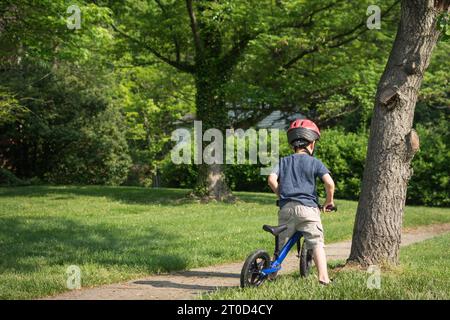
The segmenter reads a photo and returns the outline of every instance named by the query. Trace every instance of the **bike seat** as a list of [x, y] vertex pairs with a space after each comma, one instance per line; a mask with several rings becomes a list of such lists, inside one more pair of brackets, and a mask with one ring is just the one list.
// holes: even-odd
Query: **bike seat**
[[275, 236], [278, 236], [281, 232], [285, 231], [288, 227], [286, 224], [282, 224], [284, 225], [276, 226], [263, 225], [263, 230], [269, 232]]

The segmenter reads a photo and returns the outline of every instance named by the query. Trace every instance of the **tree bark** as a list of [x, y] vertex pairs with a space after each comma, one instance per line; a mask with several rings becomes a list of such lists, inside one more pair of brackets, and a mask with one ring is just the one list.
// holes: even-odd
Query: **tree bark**
[[419, 139], [412, 127], [415, 107], [419, 89], [433, 50], [438, 40], [439, 32], [436, 27], [436, 19], [442, 10], [442, 1], [424, 0], [403, 0], [401, 6], [401, 18], [396, 37], [387, 65], [378, 85], [373, 116], [371, 124], [368, 149], [360, 197], [354, 227], [351, 252], [348, 262], [358, 263], [363, 266], [382, 263], [397, 264], [401, 235], [402, 221], [408, 182], [412, 174], [411, 161], [419, 146]]
[[[202, 121], [202, 128], [203, 132], [211, 128], [219, 129], [224, 134], [228, 124], [228, 118], [223, 87], [227, 82], [229, 74], [232, 70], [223, 70], [222, 66], [211, 63], [208, 65], [200, 65], [196, 74], [196, 106], [197, 120]], [[226, 182], [223, 170], [223, 164], [203, 164], [199, 165], [197, 186], [193, 189], [195, 194], [205, 199], [214, 199], [220, 201], [232, 199], [232, 194]], [[206, 144], [203, 143], [203, 151]]]

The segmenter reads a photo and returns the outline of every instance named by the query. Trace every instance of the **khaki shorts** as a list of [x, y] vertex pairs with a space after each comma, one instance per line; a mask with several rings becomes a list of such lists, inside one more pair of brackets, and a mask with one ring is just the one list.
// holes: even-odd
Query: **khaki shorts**
[[304, 206], [297, 202], [291, 201], [284, 205], [279, 211], [279, 225], [286, 224], [288, 225], [287, 230], [281, 233], [279, 237], [279, 248], [280, 250], [292, 235], [297, 231], [301, 231], [304, 237], [307, 250], [308, 249], [313, 249], [318, 246], [324, 246], [324, 240], [323, 229], [320, 217], [320, 210], [316, 208]]

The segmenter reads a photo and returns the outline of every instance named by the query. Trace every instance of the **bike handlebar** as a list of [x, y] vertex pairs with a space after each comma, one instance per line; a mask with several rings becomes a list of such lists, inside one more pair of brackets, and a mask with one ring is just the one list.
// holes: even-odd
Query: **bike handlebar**
[[[337, 206], [334, 206], [328, 205], [325, 209], [331, 211], [335, 211], [336, 213], [337, 209]], [[319, 205], [319, 209], [322, 211], [323, 209], [324, 211], [324, 207]]]
[[[330, 205], [326, 207], [326, 210], [333, 211], [335, 211], [336, 213], [337, 209], [337, 206], [332, 206]], [[322, 211], [324, 210], [324, 207], [320, 205], [319, 206], [319, 210]], [[279, 206], [279, 200], [276, 200], [276, 206], [280, 207]]]

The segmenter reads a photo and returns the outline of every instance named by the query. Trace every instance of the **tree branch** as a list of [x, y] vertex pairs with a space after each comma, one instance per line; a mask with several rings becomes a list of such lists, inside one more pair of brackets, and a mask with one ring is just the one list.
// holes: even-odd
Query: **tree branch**
[[[368, 30], [368, 28], [365, 28], [366, 24], [365, 18], [364, 20], [352, 28], [340, 34], [335, 35], [325, 40], [319, 44], [315, 44], [312, 48], [302, 50], [299, 54], [290, 60], [282, 66], [282, 70], [288, 69], [305, 56], [311, 53], [316, 52], [323, 48], [334, 48], [339, 47], [352, 41], [356, 39]], [[381, 16], [388, 14], [401, 0], [396, 0]], [[350, 35], [354, 35], [352, 37], [344, 38]], [[335, 42], [340, 39], [343, 38], [345, 39]]]
[[[295, 21], [277, 25], [271, 28], [267, 31], [263, 31], [252, 34], [244, 34], [240, 41], [236, 42], [229, 52], [224, 55], [221, 62], [232, 68], [237, 62], [243, 50], [246, 48], [250, 41], [256, 39], [260, 34], [265, 33], [269, 33], [274, 32], [280, 29], [287, 28], [302, 28], [312, 26], [313, 22], [312, 20], [315, 15], [323, 11], [327, 10], [341, 2], [343, 2], [346, 0], [338, 0], [334, 2], [325, 6], [312, 11], [300, 21]], [[305, 55], [311, 52], [310, 50], [306, 50], [301, 54]], [[292, 64], [293, 64], [304, 56], [299, 56], [297, 60], [293, 61]]]
[[[180, 71], [192, 74], [195, 73], [195, 66], [190, 64], [186, 62], [181, 62], [180, 59], [179, 47], [176, 44], [176, 62], [164, 56], [149, 44], [136, 38], [121, 30], [113, 23], [110, 24], [114, 31], [115, 31], [124, 37], [138, 45], [143, 47], [146, 49], [159, 59], [164, 62], [172, 66]], [[162, 10], [164, 11], [163, 7], [159, 0], [155, 0]], [[98, 6], [99, 6], [96, 0], [91, 0], [91, 2]]]
[[[321, 12], [325, 11], [335, 6], [340, 3], [346, 1], [344, 0], [338, 0], [325, 6], [312, 11], [303, 19], [302, 18], [302, 23], [299, 24], [299, 26], [309, 26], [313, 24], [313, 20], [314, 16]], [[292, 27], [296, 27], [295, 25]]]
[[[181, 59], [180, 58], [181, 54], [180, 53], [180, 49], [179, 40], [176, 34], [174, 32], [172, 36], [172, 38], [174, 42], [176, 57], [176, 62], [179, 63]], [[163, 4], [162, 4], [160, 0], [155, 0], [156, 3], [161, 10], [164, 16], [167, 18], [167, 11]], [[173, 28], [171, 26], [170, 29], [173, 33]]]
[[235, 66], [244, 49], [246, 48], [249, 43], [254, 37], [254, 36], [246, 35], [245, 35], [237, 42], [234, 45], [227, 53], [222, 56], [221, 60], [221, 64], [229, 68], [231, 68]]
[[296, 56], [290, 60], [282, 66], [282, 70], [288, 69], [291, 67], [305, 56], [311, 53], [315, 52], [319, 50], [319, 46], [317, 45], [312, 48], [308, 49], [305, 49], [302, 51]]
[[202, 41], [201, 41], [198, 29], [198, 26], [195, 14], [193, 8], [192, 4], [192, 0], [186, 0], [186, 4], [191, 24], [191, 29], [193, 34], [195, 46], [197, 53], [201, 54], [203, 51]]
[[303, 18], [298, 21], [292, 21], [276, 25], [268, 30], [268, 32], [272, 32], [276, 31], [280, 29], [289, 28], [299, 29], [300, 28], [311, 27], [313, 24], [313, 20], [314, 16], [321, 12], [322, 12], [331, 8], [341, 2], [343, 2], [346, 0], [338, 0], [334, 2], [327, 5], [323, 7], [318, 8], [310, 12]]
[[[233, 124], [235, 128], [239, 127], [244, 129], [256, 124], [261, 121], [275, 111], [279, 111], [283, 114], [279, 117], [278, 121], [283, 120], [288, 120], [288, 116], [294, 113], [300, 113], [307, 114], [308, 110], [312, 110], [312, 107], [328, 99], [335, 94], [345, 94], [350, 86], [349, 84], [340, 84], [333, 87], [320, 88], [313, 91], [303, 93], [302, 96], [296, 99], [298, 101], [302, 101], [302, 106], [307, 106], [302, 110], [298, 110], [298, 104], [293, 104], [288, 101], [281, 101], [277, 103], [278, 107], [271, 105], [267, 105], [267, 108], [259, 107], [261, 108], [246, 110], [240, 109], [242, 111], [246, 111], [250, 114], [241, 119], [236, 119]], [[239, 108], [230, 108], [230, 110], [237, 112]], [[343, 114], [339, 114], [339, 116], [345, 115], [344, 112]], [[314, 119], [318, 121], [320, 119]]]
[[193, 73], [195, 72], [195, 68], [193, 65], [183, 62], [178, 61], [174, 61], [166, 57], [161, 54], [155, 49], [150, 45], [132, 36], [121, 30], [116, 26], [112, 23], [111, 25], [114, 30], [121, 35], [126, 38], [139, 45], [143, 47], [149, 51], [159, 59], [181, 71], [188, 73]]

